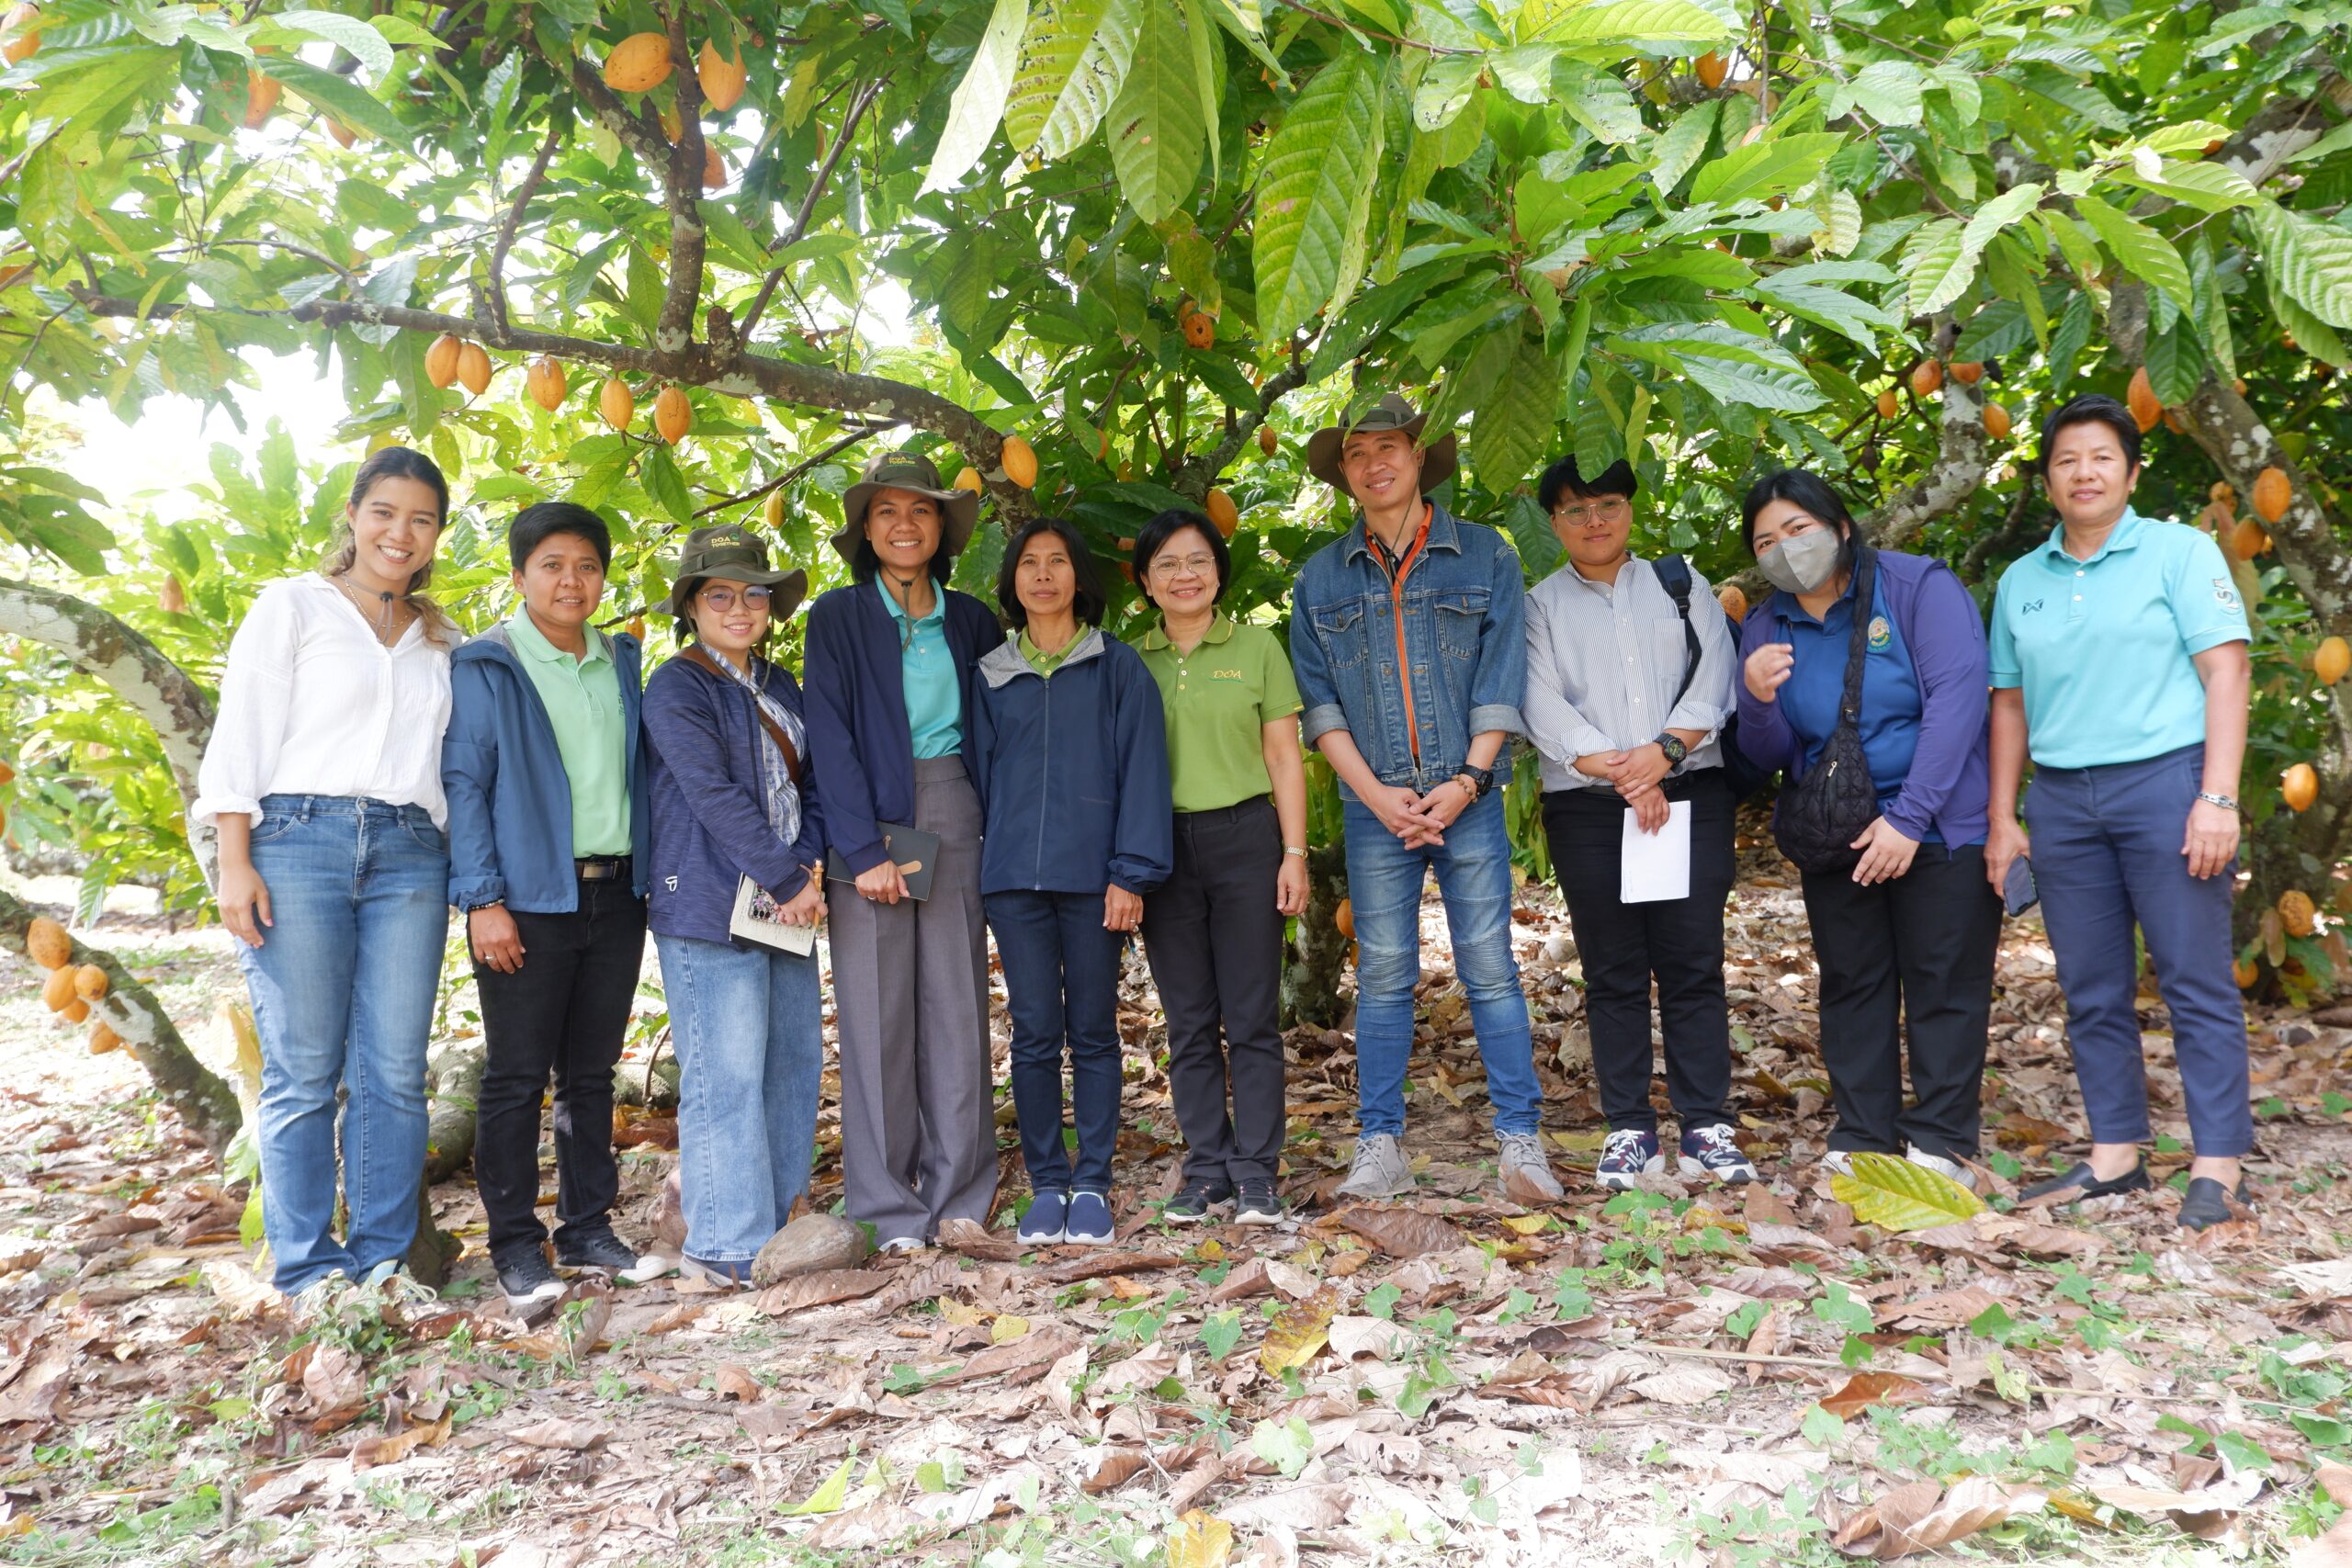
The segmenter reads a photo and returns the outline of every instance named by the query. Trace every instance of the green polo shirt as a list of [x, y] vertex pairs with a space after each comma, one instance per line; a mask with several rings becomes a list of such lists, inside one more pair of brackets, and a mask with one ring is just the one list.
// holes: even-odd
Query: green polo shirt
[[2245, 611], [2218, 543], [2195, 527], [2143, 518], [2128, 509], [2098, 550], [2085, 561], [2065, 552], [2063, 527], [2005, 571], [1996, 591], [1990, 627], [1990, 683], [1995, 689], [2022, 688], [2028, 722], [2030, 753], [2037, 765], [2072, 769], [2142, 761], [2201, 743], [2205, 736], [2205, 692], [2192, 656], [2227, 642], [2250, 640]]
[[1269, 627], [1237, 623], [1220, 614], [1190, 654], [1180, 654], [1158, 624], [1134, 643], [1159, 687], [1163, 704], [1174, 809], [1183, 813], [1224, 808], [1269, 793], [1272, 786], [1263, 754], [1263, 725], [1297, 714], [1303, 705], [1287, 656]]
[[1071, 640], [1059, 650], [1048, 653], [1034, 643], [1025, 626], [1017, 634], [1018, 651], [1040, 676], [1049, 678], [1082, 639], [1088, 627], [1081, 626]]
[[588, 652], [579, 660], [551, 644], [532, 621], [526, 608], [518, 608], [507, 622], [511, 641], [523, 669], [548, 713], [571, 789], [572, 852], [575, 857], [625, 855], [631, 852], [631, 820], [627, 773], [625, 717], [617, 673], [607, 640], [593, 628], [586, 628]]
[[910, 623], [905, 609], [877, 579], [872, 584], [897, 625], [902, 647], [902, 682], [914, 759], [933, 759], [956, 754], [961, 747], [961, 689], [953, 656], [944, 635], [944, 588], [934, 582], [933, 610]]

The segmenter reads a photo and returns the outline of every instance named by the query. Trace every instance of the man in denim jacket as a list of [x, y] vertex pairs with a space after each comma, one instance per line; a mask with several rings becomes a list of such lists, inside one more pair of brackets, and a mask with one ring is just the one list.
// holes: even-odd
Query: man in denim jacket
[[1358, 946], [1357, 1046], [1361, 1134], [1342, 1195], [1377, 1200], [1410, 1191], [1414, 1179], [1402, 1144], [1405, 1077], [1413, 1039], [1420, 895], [1430, 869], [1437, 873], [1453, 952], [1486, 1069], [1507, 1195], [1532, 1203], [1562, 1196], [1539, 1142], [1540, 1091], [1532, 1067], [1529, 1016], [1510, 943], [1510, 857], [1498, 770], [1507, 768], [1510, 737], [1526, 733], [1520, 708], [1524, 682], [1523, 587], [1520, 559], [1497, 529], [1459, 520], [1424, 498], [1455, 468], [1455, 438], [1420, 446], [1424, 417], [1393, 393], [1343, 425], [1317, 431], [1307, 445], [1307, 466], [1361, 508], [1356, 525], [1306, 560], [1295, 581], [1290, 636], [1307, 742], [1320, 749], [1341, 780], [1349, 881]]

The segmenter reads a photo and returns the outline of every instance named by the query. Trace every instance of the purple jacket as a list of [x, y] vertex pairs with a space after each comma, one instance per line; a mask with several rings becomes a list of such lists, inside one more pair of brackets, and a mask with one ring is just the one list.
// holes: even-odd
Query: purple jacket
[[[1986, 833], [1989, 790], [1989, 660], [1983, 617], [1973, 598], [1946, 564], [1930, 558], [1883, 550], [1877, 554], [1878, 576], [1890, 612], [1909, 651], [1921, 689], [1923, 709], [1916, 752], [1901, 793], [1883, 813], [1894, 828], [1917, 840], [1933, 832], [1948, 846], [1981, 841]], [[1760, 767], [1801, 776], [1804, 745], [1779, 704], [1758, 701], [1742, 678], [1736, 681], [1740, 749]], [[1777, 592], [1749, 612], [1740, 634], [1740, 663], [1772, 638], [1778, 613], [1796, 607]]]

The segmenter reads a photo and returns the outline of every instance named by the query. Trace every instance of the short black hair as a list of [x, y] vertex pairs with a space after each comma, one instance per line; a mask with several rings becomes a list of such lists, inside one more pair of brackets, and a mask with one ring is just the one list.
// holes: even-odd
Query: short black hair
[[1073, 609], [1080, 623], [1099, 627], [1108, 606], [1089, 547], [1075, 525], [1061, 518], [1044, 515], [1024, 523], [1008, 541], [999, 572], [996, 592], [1001, 613], [1014, 628], [1026, 628], [1027, 613], [1017, 593], [1018, 563], [1027, 544], [1041, 534], [1052, 533], [1065, 544], [1073, 566], [1076, 590]]
[[1560, 458], [1545, 469], [1538, 484], [1538, 502], [1547, 514], [1557, 507], [1565, 494], [1571, 493], [1585, 500], [1609, 494], [1630, 499], [1638, 493], [1638, 479], [1629, 460], [1621, 457], [1589, 480], [1583, 478], [1574, 455]]
[[2074, 398], [2047, 417], [2041, 427], [2036, 467], [2046, 481], [2050, 458], [2057, 434], [2069, 426], [2091, 423], [2104, 424], [2115, 433], [2131, 468], [2137, 469], [2143, 465], [2143, 436], [2138, 424], [2124, 404], [2104, 394], [2086, 394]]
[[1790, 468], [1769, 474], [1753, 484], [1743, 500], [1743, 539], [1751, 556], [1755, 554], [1753, 532], [1757, 518], [1765, 506], [1777, 500], [1792, 503], [1815, 518], [1837, 527], [1849, 542], [1858, 536], [1857, 525], [1843, 499], [1817, 474], [1806, 468]]
[[559, 501], [536, 503], [518, 513], [509, 529], [509, 554], [513, 570], [521, 572], [535, 551], [551, 536], [571, 534], [594, 547], [603, 566], [609, 569], [612, 554], [610, 528], [595, 512], [575, 503]]
[[1187, 528], [1196, 529], [1206, 539], [1216, 568], [1217, 584], [1211, 603], [1220, 602], [1230, 581], [1230, 550], [1220, 530], [1203, 513], [1185, 508], [1171, 508], [1154, 515], [1138, 532], [1130, 556], [1136, 583], [1149, 600], [1149, 590], [1145, 584], [1153, 559], [1176, 534]]

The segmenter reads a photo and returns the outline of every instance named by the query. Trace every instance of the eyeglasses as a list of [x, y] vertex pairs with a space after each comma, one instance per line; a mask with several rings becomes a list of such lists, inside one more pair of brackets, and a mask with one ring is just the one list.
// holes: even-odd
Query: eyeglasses
[[1555, 519], [1573, 526], [1580, 526], [1595, 521], [1614, 523], [1630, 511], [1630, 502], [1623, 496], [1611, 496], [1580, 502], [1571, 502], [1555, 509], [1551, 514]]
[[1214, 556], [1204, 553], [1176, 558], [1163, 555], [1154, 558], [1148, 570], [1152, 577], [1170, 580], [1187, 573], [1202, 576], [1213, 574], [1216, 564]]
[[[712, 587], [704, 589], [698, 596], [704, 605], [722, 614], [733, 610], [738, 601], [738, 590], [725, 587]], [[765, 586], [748, 586], [741, 590], [741, 598], [746, 608], [763, 611], [769, 607], [773, 595], [772, 590]]]

